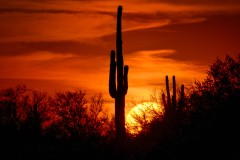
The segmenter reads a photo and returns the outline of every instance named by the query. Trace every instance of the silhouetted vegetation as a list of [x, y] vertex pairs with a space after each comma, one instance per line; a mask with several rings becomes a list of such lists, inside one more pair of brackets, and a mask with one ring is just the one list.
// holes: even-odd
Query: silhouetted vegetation
[[[123, 67], [121, 28], [121, 20], [122, 8], [120, 5], [118, 9], [117, 32], [117, 47], [116, 60], [114, 51], [111, 52], [109, 90], [111, 97], [115, 98], [115, 117], [110, 115], [104, 109], [104, 100], [102, 94], [97, 94], [91, 97], [87, 97], [85, 92], [79, 89], [74, 91], [58, 92], [53, 96], [29, 88], [25, 85], [21, 85], [0, 90], [0, 128], [1, 156], [7, 159], [79, 159], [83, 158], [90, 159], [165, 159], [169, 160], [182, 159], [214, 159], [235, 160], [240, 159], [239, 149], [240, 121], [239, 111], [240, 105], [240, 55], [235, 59], [227, 55], [224, 60], [218, 59], [210, 66], [206, 79], [201, 82], [197, 80], [193, 86], [178, 86], [176, 82], [176, 77], [173, 75], [172, 86], [172, 98], [168, 76], [166, 76], [166, 92], [162, 91], [151, 96], [151, 101], [159, 103], [164, 106], [164, 114], [160, 114], [151, 109], [154, 118], [151, 122], [145, 123], [144, 114], [136, 117], [143, 129], [139, 134], [133, 136], [125, 130], [125, 98], [128, 88], [128, 82], [127, 78], [128, 70], [127, 66]], [[115, 142], [116, 138], [122, 142], [121, 147]], [[117, 69], [117, 84], [116, 81], [116, 67]], [[188, 92], [183, 91], [188, 87]]]
[[117, 18], [117, 22], [116, 43], [116, 55], [115, 57], [115, 52], [113, 49], [111, 52], [110, 64], [109, 85], [109, 93], [111, 97], [115, 99], [115, 117], [116, 135], [116, 139], [119, 143], [120, 142], [124, 141], [126, 135], [125, 122], [125, 95], [127, 94], [128, 86], [128, 65], [124, 66], [123, 56], [122, 51], [122, 27], [121, 23], [122, 11], [122, 6], [118, 6]]
[[[91, 97], [87, 97], [85, 92], [79, 90], [62, 92], [58, 92], [52, 97], [45, 93], [26, 88], [26, 85], [19, 85], [12, 88], [2, 89], [0, 92], [0, 114], [1, 152], [10, 158], [26, 159], [30, 158], [39, 159], [65, 158], [72, 159], [75, 157], [82, 157], [108, 159], [183, 159], [239, 159], [239, 150], [237, 146], [239, 143], [239, 131], [240, 79], [239, 73], [240, 69], [240, 56], [235, 59], [227, 55], [225, 60], [218, 59], [212, 64], [204, 81], [200, 82], [196, 81], [194, 85], [188, 87], [188, 92], [184, 93], [182, 86], [178, 86], [174, 77], [173, 82], [173, 99], [176, 95], [176, 103], [168, 100], [174, 108], [168, 111], [169, 107], [163, 98], [164, 91], [154, 93], [151, 97], [151, 101], [165, 105], [165, 114], [154, 114], [154, 120], [146, 125], [142, 123], [143, 129], [139, 134], [135, 135], [127, 134], [123, 145], [120, 150], [115, 142], [115, 128], [114, 117], [109, 115], [104, 109], [104, 100], [102, 95], [98, 94]], [[166, 80], [166, 93], [170, 87]]]
[[[176, 103], [170, 100], [165, 101], [165, 94], [163, 93], [163, 99], [162, 103], [165, 107], [165, 113], [163, 117], [156, 118], [151, 124], [147, 133], [140, 134], [134, 139], [132, 144], [135, 147], [136, 155], [141, 155], [142, 159], [153, 159], [157, 158], [168, 159], [240, 159], [239, 150], [236, 146], [240, 143], [239, 139], [240, 119], [238, 114], [240, 105], [240, 55], [235, 59], [227, 55], [225, 60], [217, 59], [211, 66], [207, 72], [208, 74], [205, 80], [201, 82], [196, 81], [194, 85], [188, 87], [188, 94], [184, 93], [182, 85], [180, 89], [180, 94]], [[166, 97], [170, 97], [168, 79], [166, 76], [166, 91], [169, 95]], [[174, 85], [176, 85], [175, 78], [173, 78], [173, 98], [174, 98], [176, 90]], [[177, 105], [169, 110], [169, 103]], [[161, 92], [160, 94], [155, 94], [155, 99], [160, 99]]]
[[13, 88], [8, 88], [0, 91], [0, 111], [1, 116], [0, 123], [0, 127], [2, 151], [8, 153], [15, 158], [25, 159], [26, 158], [40, 158], [43, 154], [43, 158], [51, 158], [47, 156], [61, 156], [68, 156], [66, 155], [61, 155], [66, 153], [71, 155], [70, 152], [78, 154], [83, 153], [92, 156], [92, 151], [99, 151], [99, 146], [108, 144], [114, 135], [114, 118], [110, 116], [103, 106], [104, 101], [102, 95], [100, 94], [87, 98], [85, 93], [80, 90], [73, 91], [59, 92], [53, 97], [51, 97], [44, 93], [29, 89], [24, 85], [19, 85]]

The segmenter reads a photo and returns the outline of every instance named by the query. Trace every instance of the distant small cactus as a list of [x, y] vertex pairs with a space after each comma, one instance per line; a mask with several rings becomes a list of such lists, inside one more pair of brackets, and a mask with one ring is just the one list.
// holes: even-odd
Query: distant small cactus
[[166, 85], [167, 101], [166, 100], [165, 94], [163, 92], [162, 96], [162, 100], [165, 110], [167, 114], [170, 113], [171, 113], [178, 109], [178, 110], [183, 108], [184, 106], [184, 85], [181, 85], [181, 87], [179, 103], [177, 105], [177, 101], [176, 86], [176, 80], [175, 76], [172, 77], [173, 83], [172, 82], [173, 86], [172, 98], [171, 99], [170, 90], [168, 77], [167, 75], [165, 81]]

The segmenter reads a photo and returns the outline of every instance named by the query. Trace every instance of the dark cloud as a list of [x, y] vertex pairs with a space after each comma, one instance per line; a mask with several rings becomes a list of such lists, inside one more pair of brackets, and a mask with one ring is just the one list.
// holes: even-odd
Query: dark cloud
[[[145, 83], [146, 85], [151, 87], [158, 86], [164, 86], [166, 84], [163, 82], [158, 82], [156, 81], [158, 80], [154, 80], [157, 82], [148, 82]], [[159, 79], [159, 81], [160, 81], [160, 80]]]
[[179, 4], [240, 4], [240, 1], [238, 0], [133, 0], [131, 1], [140, 2], [155, 2], [164, 3]]
[[[145, 23], [146, 22], [150, 22], [154, 20], [157, 20], [166, 19], [170, 17], [170, 15], [165, 12], [155, 12], [154, 14], [152, 13], [131, 13], [127, 12], [125, 13], [124, 13], [122, 17], [123, 17], [124, 21], [132, 21]], [[116, 16], [115, 14], [112, 16]]]
[[41, 52], [46, 51], [48, 52], [62, 54], [67, 53], [71, 53], [73, 54], [86, 56], [89, 55], [96, 54], [96, 53], [100, 54], [99, 51], [103, 50], [104, 52], [103, 46], [102, 48], [100, 43], [100, 45], [74, 41], [40, 41], [36, 42], [0, 42], [0, 56], [13, 56], [29, 54], [37, 52]]
[[15, 13], [15, 12], [19, 13], [34, 14], [40, 14], [38, 13], [44, 14], [42, 13], [51, 14], [79, 14], [84, 12], [80, 11], [68, 10], [50, 9], [37, 9], [21, 8], [1, 8], [0, 11], [0, 13]]
[[[238, 0], [226, 0], [228, 1], [224, 0], [193, 0], [195, 1], [191, 0], [179, 0], [181, 1], [177, 1], [177, 2], [190, 4], [240, 4], [240, 1]], [[165, 0], [168, 1], [175, 3], [176, 3], [176, 1], [177, 0]]]
[[36, 79], [18, 78], [0, 78], [0, 89], [5, 89], [11, 87], [16, 87], [17, 85], [26, 84], [29, 89], [33, 89], [45, 92], [52, 96], [57, 92], [63, 91], [76, 89], [78, 88], [84, 90], [86, 90], [86, 87], [82, 86], [78, 86], [72, 85], [67, 81], [56, 79]]
[[0, 8], [0, 12], [1, 14], [8, 13], [15, 13], [32, 14], [98, 14], [107, 15], [115, 17], [116, 15], [116, 13], [109, 11], [93, 11], [89, 9], [89, 10], [80, 11], [63, 9], [38, 9], [30, 8], [26, 8], [22, 7], [24, 8]]
[[221, 56], [227, 54], [238, 54], [240, 51], [239, 47], [240, 35], [240, 30], [239, 32], [240, 24], [240, 15], [217, 15], [210, 17], [205, 21], [197, 23], [183, 23], [167, 25], [167, 26], [142, 30], [128, 31], [123, 33], [124, 40], [124, 44], [131, 44], [129, 45], [125, 45], [125, 53], [133, 53], [137, 51], [146, 50], [173, 49], [178, 52], [164, 57], [183, 61], [191, 61], [197, 63], [210, 64], [217, 56]]

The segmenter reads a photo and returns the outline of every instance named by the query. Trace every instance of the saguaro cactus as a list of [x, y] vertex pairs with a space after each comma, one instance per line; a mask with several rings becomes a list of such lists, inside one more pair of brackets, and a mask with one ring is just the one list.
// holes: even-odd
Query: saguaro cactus
[[179, 110], [182, 110], [185, 104], [184, 100], [185, 98], [184, 89], [184, 85], [181, 85], [180, 97], [179, 104]]
[[167, 99], [167, 103], [165, 99], [165, 95], [163, 92], [162, 98], [165, 109], [168, 112], [172, 112], [178, 108], [177, 107], [181, 107], [177, 109], [180, 109], [183, 107], [184, 103], [184, 85], [181, 85], [180, 101], [179, 99], [180, 103], [179, 106], [177, 106], [177, 102], [176, 85], [176, 79], [174, 75], [172, 78], [173, 81], [172, 84], [173, 85], [172, 100], [170, 94], [169, 83], [168, 76], [166, 76], [166, 87]]
[[173, 90], [172, 101], [172, 105], [173, 109], [176, 109], [176, 102], [177, 104], [176, 99], [176, 81], [175, 76], [172, 77], [173, 83]]
[[[121, 140], [125, 137], [126, 133], [125, 124], [125, 95], [127, 94], [128, 86], [128, 65], [124, 66], [123, 56], [122, 51], [122, 39], [121, 22], [122, 10], [122, 6], [118, 6], [117, 19], [117, 23], [116, 44], [116, 54], [114, 50], [111, 51], [110, 58], [110, 64], [109, 85], [109, 93], [111, 97], [115, 99], [115, 116], [116, 136], [117, 140]], [[116, 75], [117, 77], [117, 82], [116, 79]]]
[[169, 111], [170, 112], [172, 112], [177, 109], [181, 109], [184, 105], [184, 85], [181, 85], [181, 89], [179, 102], [181, 103], [177, 104], [176, 82], [176, 79], [174, 75], [172, 78], [173, 82], [172, 83], [173, 87], [172, 85], [173, 90], [172, 95], [172, 99], [170, 95], [169, 83], [168, 76], [166, 76], [166, 85], [167, 99], [167, 103], [165, 99], [165, 95], [163, 92], [162, 98], [165, 109]]
[[168, 110], [171, 106], [171, 99], [170, 95], [169, 82], [168, 77], [167, 75], [165, 81], [166, 85], [167, 99], [167, 104]]

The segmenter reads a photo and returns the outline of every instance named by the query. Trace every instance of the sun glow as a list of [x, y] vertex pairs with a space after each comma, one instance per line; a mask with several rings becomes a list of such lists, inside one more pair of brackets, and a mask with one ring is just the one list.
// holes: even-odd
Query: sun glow
[[130, 134], [137, 134], [143, 130], [143, 128], [147, 127], [148, 124], [155, 118], [162, 116], [164, 112], [164, 110], [163, 106], [158, 103], [152, 102], [144, 102], [137, 105], [130, 110], [126, 117], [126, 127]]

